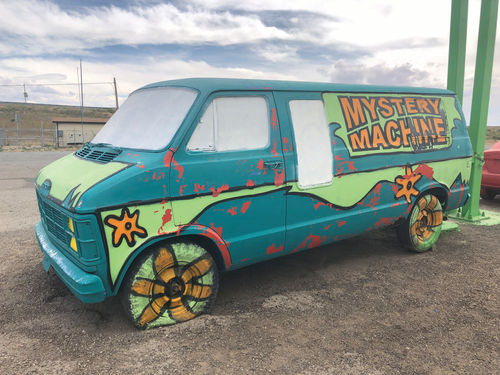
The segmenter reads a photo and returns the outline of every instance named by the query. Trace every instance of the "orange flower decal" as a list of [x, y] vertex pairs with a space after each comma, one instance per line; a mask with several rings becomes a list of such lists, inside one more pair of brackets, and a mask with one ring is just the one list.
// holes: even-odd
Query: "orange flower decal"
[[404, 196], [407, 202], [411, 204], [411, 196], [418, 196], [419, 192], [415, 187], [416, 182], [423, 176], [419, 173], [412, 172], [411, 166], [405, 166], [405, 175], [396, 177], [395, 181], [400, 187], [396, 194], [396, 198], [400, 198]]
[[139, 214], [139, 210], [136, 210], [131, 216], [128, 208], [124, 207], [120, 216], [110, 215], [105, 218], [104, 223], [113, 229], [112, 236], [112, 243], [114, 247], [119, 247], [124, 238], [130, 248], [136, 244], [135, 236], [142, 238], [148, 237], [146, 229], [138, 225]]

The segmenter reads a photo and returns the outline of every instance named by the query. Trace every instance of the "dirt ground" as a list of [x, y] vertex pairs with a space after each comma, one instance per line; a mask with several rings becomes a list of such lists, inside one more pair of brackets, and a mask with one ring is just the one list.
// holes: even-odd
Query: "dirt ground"
[[[212, 313], [179, 325], [139, 332], [126, 320], [116, 297], [94, 305], [83, 304], [72, 295], [54, 274], [45, 274], [41, 264], [42, 257], [32, 228], [39, 218], [32, 181], [40, 167], [65, 154], [60, 152], [34, 152], [12, 153], [0, 152], [0, 338], [0, 374], [234, 374], [239, 373], [319, 374], [497, 374], [500, 367], [500, 289], [500, 227], [485, 227], [462, 224], [459, 232], [444, 233], [432, 252], [413, 254], [401, 249], [392, 230], [380, 231], [222, 275], [219, 295]], [[500, 212], [500, 196], [486, 208]]]

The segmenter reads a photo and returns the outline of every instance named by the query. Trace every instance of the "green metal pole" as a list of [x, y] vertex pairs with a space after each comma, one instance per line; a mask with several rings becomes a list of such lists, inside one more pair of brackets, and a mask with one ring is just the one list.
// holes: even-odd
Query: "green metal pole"
[[495, 41], [498, 10], [498, 0], [482, 0], [481, 5], [480, 24], [476, 60], [473, 93], [469, 134], [471, 139], [473, 150], [473, 156], [470, 185], [471, 198], [463, 209], [462, 214], [465, 220], [475, 221], [481, 219], [481, 214], [479, 208], [480, 186], [481, 182], [487, 121], [490, 94]]
[[[468, 9], [468, 0], [452, 0], [449, 45], [448, 67], [447, 88], [455, 92], [460, 103], [463, 104], [464, 81], [465, 71], [466, 47], [467, 31]], [[458, 229], [458, 225], [450, 222], [446, 222], [445, 230], [453, 230]], [[456, 210], [447, 211], [447, 215], [451, 217], [456, 217], [459, 215]]]
[[468, 0], [452, 0], [452, 4], [450, 28], [449, 53], [448, 66], [447, 88], [455, 92], [461, 104], [463, 103], [464, 80], [465, 68], [466, 46], [467, 29], [468, 7]]

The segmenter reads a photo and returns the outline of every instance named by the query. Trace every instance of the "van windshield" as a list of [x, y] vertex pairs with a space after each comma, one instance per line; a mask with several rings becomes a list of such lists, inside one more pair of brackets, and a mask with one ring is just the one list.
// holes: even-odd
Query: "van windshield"
[[107, 144], [118, 147], [151, 150], [159, 150], [168, 145], [190, 109], [197, 95], [196, 91], [191, 89], [174, 87], [163, 87], [159, 88], [143, 89], [132, 93], [94, 138], [91, 143]]

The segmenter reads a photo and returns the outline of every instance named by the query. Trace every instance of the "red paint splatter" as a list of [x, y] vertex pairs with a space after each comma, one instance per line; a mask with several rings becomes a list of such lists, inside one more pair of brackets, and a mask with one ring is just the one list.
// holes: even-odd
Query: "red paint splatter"
[[274, 157], [278, 157], [279, 155], [277, 151], [276, 152], [277, 144], [276, 140], [274, 140], [273, 143], [273, 148], [271, 149], [271, 153]]
[[237, 213], [237, 207], [232, 207], [226, 211], [229, 213], [231, 213], [232, 216], [235, 216]]
[[284, 182], [285, 174], [285, 170], [284, 167], [280, 173], [279, 174], [277, 170], [274, 170], [275, 174], [275, 180], [274, 182], [277, 187], [281, 186]]
[[179, 189], [179, 195], [182, 196], [183, 194], [183, 192], [184, 188], [188, 185], [181, 185]]
[[[314, 205], [315, 210], [316, 210], [320, 207], [322, 206], [326, 206], [330, 208], [333, 208], [333, 205], [330, 203], [326, 203], [319, 201]], [[314, 198], [313, 201], [314, 203]]]
[[331, 226], [331, 224], [327, 225], [325, 228], [324, 226], [324, 230], [328, 230]]
[[280, 245], [279, 247], [275, 247], [275, 246], [274, 242], [272, 245], [267, 248], [266, 254], [268, 255], [283, 251], [284, 247], [284, 245]]
[[211, 187], [210, 189], [212, 193], [213, 197], [217, 197], [221, 192], [229, 190], [229, 186], [226, 184], [216, 189], [213, 188], [215, 187]]
[[171, 161], [173, 156], [173, 151], [169, 149], [166, 153], [164, 158], [163, 161], [165, 167], [170, 168]]
[[357, 171], [357, 168], [354, 167], [354, 161], [349, 161], [343, 158], [338, 155], [335, 155], [335, 160], [339, 162], [336, 166], [336, 174], [339, 175], [343, 173], [344, 171], [344, 166], [347, 165], [349, 171], [354, 172], [352, 171]]
[[195, 186], [194, 189], [195, 192], [203, 191], [205, 189], [205, 185], [201, 185], [196, 183], [193, 185]]
[[302, 243], [295, 249], [290, 253], [294, 253], [302, 249], [306, 248], [310, 249], [318, 246], [321, 245], [322, 241], [321, 236], [318, 236], [311, 234], [310, 235], [306, 237]]
[[253, 181], [249, 179], [246, 184], [247, 187], [254, 187], [255, 185]]
[[274, 108], [272, 108], [272, 120], [271, 118], [272, 128], [275, 129], [279, 126], [279, 125], [276, 113], [276, 109]]
[[251, 203], [250, 201], [246, 201], [248, 202], [244, 202], [241, 209], [241, 213], [243, 213], [244, 214], [247, 210]]
[[431, 180], [433, 179], [433, 172], [434, 174], [433, 168], [429, 166], [426, 164], [421, 164], [415, 169], [414, 174], [418, 175], [419, 174], [423, 175], [427, 177]]
[[172, 158], [172, 162], [174, 163], [174, 168], [177, 172], [178, 170], [178, 180], [180, 180], [182, 178], [184, 170], [184, 167], [180, 165], [176, 162], [175, 158]]
[[171, 209], [167, 209], [162, 217], [162, 224], [160, 228], [158, 230], [158, 234], [165, 234], [165, 232], [163, 230], [164, 226], [169, 222], [172, 220]]
[[244, 262], [248, 261], [248, 258], [245, 258], [240, 261], [240, 262]]
[[220, 237], [222, 238], [222, 230], [223, 230], [222, 226], [220, 227], [216, 227], [215, 228], [214, 223], [210, 223], [210, 228], [214, 230], [219, 236]]
[[394, 218], [381, 218], [380, 220], [375, 223], [375, 227], [377, 228], [383, 225], [386, 226], [392, 224], [394, 220]]
[[346, 224], [346, 221], [344, 220], [338, 220], [337, 223], [338, 223], [338, 227], [340, 227]]
[[138, 167], [142, 169], [146, 168], [145, 167], [145, 165], [143, 164], [136, 164], [137, 166]]
[[260, 159], [257, 165], [257, 167], [259, 170], [263, 170], [264, 168], [264, 163], [263, 159]]
[[368, 203], [358, 202], [358, 205], [371, 208], [375, 210], [376, 212], [376, 207], [380, 202], [380, 192], [382, 184], [378, 183], [374, 188], [371, 194], [373, 194], [373, 195]]

